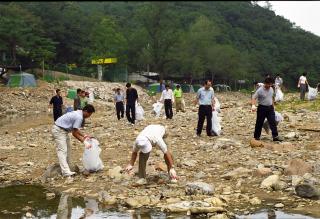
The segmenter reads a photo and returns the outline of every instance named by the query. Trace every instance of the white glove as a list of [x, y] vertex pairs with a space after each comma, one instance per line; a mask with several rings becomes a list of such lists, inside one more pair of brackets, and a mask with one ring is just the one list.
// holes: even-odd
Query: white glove
[[175, 170], [173, 169], [175, 168], [171, 168], [169, 172], [170, 178], [173, 179], [177, 179], [177, 175]]
[[87, 138], [86, 138], [83, 143], [84, 143], [86, 149], [88, 149], [92, 147], [91, 143], [88, 141], [91, 139]]
[[48, 113], [51, 113], [51, 108], [48, 108]]
[[125, 169], [126, 172], [130, 172], [133, 168], [134, 167], [130, 164], [129, 163]]
[[252, 113], [254, 111], [256, 111], [257, 107], [254, 105], [252, 105], [251, 109]]

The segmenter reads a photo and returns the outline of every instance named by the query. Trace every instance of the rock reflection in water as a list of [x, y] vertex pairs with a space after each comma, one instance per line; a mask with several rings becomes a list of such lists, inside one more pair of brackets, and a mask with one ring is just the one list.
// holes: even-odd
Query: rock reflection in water
[[269, 211], [263, 211], [258, 213], [246, 215], [236, 216], [236, 219], [314, 219], [314, 218], [309, 216], [297, 214], [293, 214], [285, 213], [281, 211], [267, 210]]

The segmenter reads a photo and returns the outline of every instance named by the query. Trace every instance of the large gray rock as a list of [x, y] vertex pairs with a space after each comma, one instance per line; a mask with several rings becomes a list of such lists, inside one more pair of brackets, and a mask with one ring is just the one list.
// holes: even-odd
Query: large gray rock
[[300, 184], [295, 187], [295, 191], [298, 196], [304, 198], [315, 198], [315, 197], [319, 198], [320, 196], [320, 189], [315, 187], [315, 186], [308, 184]]
[[191, 182], [193, 183], [188, 183], [186, 186], [185, 191], [187, 195], [195, 195], [199, 194], [208, 195], [212, 195], [214, 192], [214, 188], [213, 186], [203, 182]]

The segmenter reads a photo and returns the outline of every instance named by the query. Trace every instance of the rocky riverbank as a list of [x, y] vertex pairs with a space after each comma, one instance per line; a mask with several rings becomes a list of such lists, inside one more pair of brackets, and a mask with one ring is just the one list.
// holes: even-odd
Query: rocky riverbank
[[[86, 176], [80, 174], [70, 180], [57, 176], [58, 168], [52, 168], [44, 174], [45, 170], [57, 162], [54, 143], [51, 134], [52, 117], [43, 113], [41, 118], [9, 125], [5, 124], [0, 127], [2, 138], [0, 146], [0, 184], [5, 185], [18, 183], [41, 184], [56, 191], [69, 193], [73, 195], [95, 198], [105, 205], [114, 205], [120, 208], [136, 208], [140, 207], [157, 208], [171, 212], [183, 212], [187, 214], [207, 214], [213, 218], [231, 218], [236, 214], [247, 214], [261, 208], [283, 209], [287, 211], [308, 213], [320, 218], [319, 210], [320, 205], [319, 196], [320, 170], [319, 153], [320, 146], [319, 117], [320, 113], [306, 109], [293, 110], [281, 107], [285, 119], [279, 126], [279, 133], [286, 138], [284, 143], [274, 144], [270, 135], [263, 133], [260, 144], [251, 143], [255, 121], [255, 113], [250, 113], [249, 96], [241, 93], [216, 93], [222, 105], [221, 114], [223, 131], [221, 136], [210, 138], [203, 132], [200, 138], [196, 137], [195, 132], [197, 120], [197, 107], [193, 105], [194, 95], [186, 94], [186, 112], [175, 114], [173, 120], [167, 120], [162, 117], [156, 118], [152, 113], [152, 105], [156, 99], [147, 96], [142, 89], [138, 89], [145, 112], [145, 120], [139, 122], [133, 127], [128, 125], [125, 120], [117, 121], [112, 101], [113, 88], [124, 84], [114, 84], [94, 82], [79, 84], [75, 81], [60, 85], [64, 89], [71, 87], [92, 87], [102, 97], [94, 102], [97, 112], [89, 119], [83, 131], [97, 138], [100, 142], [102, 150], [101, 157], [105, 166], [105, 170]], [[169, 135], [166, 141], [173, 154], [176, 168], [179, 178], [178, 183], [170, 183], [161, 152], [155, 147], [150, 156], [147, 169], [147, 181], [143, 182], [136, 177], [122, 173], [122, 169], [128, 163], [133, 142], [138, 133], [147, 125], [156, 123], [168, 126]], [[13, 91], [6, 88], [2, 90], [3, 98], [13, 92], [18, 92], [17, 98], [11, 101], [5, 101], [2, 107], [11, 107], [19, 110], [22, 106], [32, 112], [40, 108], [46, 112], [47, 102], [56, 86], [49, 85], [41, 88], [29, 89], [36, 104], [31, 106], [30, 99], [20, 96], [25, 90]], [[82, 161], [83, 145], [72, 138], [72, 160], [78, 170], [82, 170]], [[288, 94], [289, 98], [298, 98], [298, 95]], [[280, 103], [280, 107], [287, 103]], [[137, 171], [137, 162], [134, 169]]]

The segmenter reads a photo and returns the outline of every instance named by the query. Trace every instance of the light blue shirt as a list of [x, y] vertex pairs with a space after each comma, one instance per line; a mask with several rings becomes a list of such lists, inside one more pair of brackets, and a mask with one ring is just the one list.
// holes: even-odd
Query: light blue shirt
[[117, 102], [125, 101], [124, 100], [124, 96], [121, 92], [120, 94], [116, 93], [114, 96], [114, 100]]
[[69, 131], [72, 131], [72, 129], [80, 129], [83, 121], [83, 114], [82, 110], [78, 110], [76, 111], [69, 112], [60, 117], [56, 120], [55, 125], [56, 125]]
[[199, 100], [199, 105], [212, 105], [212, 101], [214, 97], [214, 92], [213, 88], [209, 87], [211, 88], [207, 90], [203, 87], [201, 88], [197, 91], [197, 97]]

